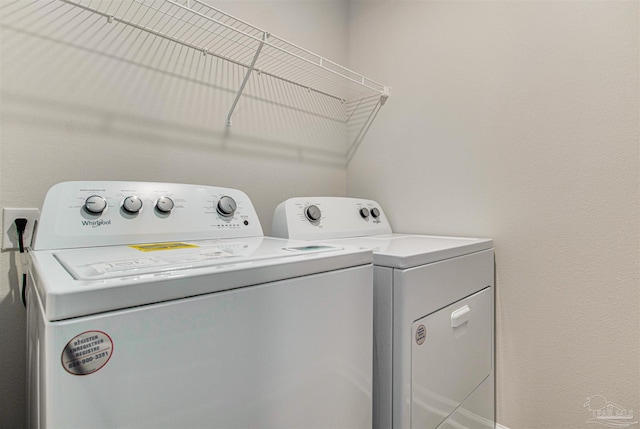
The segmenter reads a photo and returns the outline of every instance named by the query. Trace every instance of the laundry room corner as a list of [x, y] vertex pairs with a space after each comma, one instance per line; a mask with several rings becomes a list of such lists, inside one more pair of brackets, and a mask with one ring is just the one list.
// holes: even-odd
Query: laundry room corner
[[[178, 189], [201, 186], [242, 190], [256, 213], [248, 222], [270, 236], [277, 203], [303, 196], [342, 197], [376, 200], [395, 233], [455, 237], [484, 237], [493, 244], [484, 261], [495, 298], [490, 308], [495, 312], [493, 340], [491, 387], [495, 389], [494, 421], [483, 419], [481, 424], [498, 429], [582, 429], [616, 421], [637, 428], [640, 403], [640, 1], [527, 0], [0, 0], [0, 208], [41, 208], [49, 188], [61, 182], [110, 183], [111, 213], [119, 221], [135, 216], [121, 207], [123, 188], [145, 187], [148, 220], [167, 219], [153, 211], [160, 191], [146, 188], [147, 183], [166, 183]], [[20, 258], [15, 249], [0, 251], [0, 429], [21, 429], [27, 423], [27, 323], [21, 296]], [[287, 282], [284, 274], [305, 266], [308, 254], [320, 261], [352, 250], [305, 246], [290, 249], [275, 245], [273, 254], [302, 262], [290, 271], [272, 268], [267, 258], [257, 258], [263, 272]], [[321, 293], [301, 299], [318, 318], [332, 315], [312, 301], [332, 298], [325, 308], [340, 307], [346, 324], [352, 302]], [[316, 80], [317, 67], [300, 67], [299, 58], [349, 72], [333, 94], [334, 78]], [[310, 339], [277, 314], [267, 314], [272, 332], [295, 332], [302, 343]], [[82, 248], [72, 250], [66, 267], [56, 266], [56, 274], [86, 266]], [[295, 219], [316, 227], [320, 210], [307, 217], [312, 201], [298, 205]], [[222, 255], [221, 248], [209, 242], [191, 255], [201, 260]], [[65, 332], [64, 344], [51, 352], [58, 364], [65, 345], [78, 334]], [[66, 185], [85, 206], [90, 190]], [[337, 379], [354, 387], [369, 375]], [[210, 192], [198, 207], [215, 208]], [[251, 298], [243, 308], [249, 315], [259, 302]], [[332, 405], [354, 418], [343, 405], [331, 395]], [[463, 288], [451, 301], [470, 297], [472, 292]], [[351, 391], [358, 399], [369, 394], [368, 387]], [[205, 307], [199, 307], [202, 320], [214, 320]], [[348, 343], [329, 334], [325, 344]], [[353, 83], [364, 95], [350, 100]], [[75, 215], [95, 216], [77, 204]], [[123, 241], [118, 243], [124, 255], [134, 251]], [[55, 265], [47, 247], [39, 256]], [[281, 367], [276, 346], [271, 368]], [[468, 310], [455, 308], [462, 325]], [[227, 33], [229, 23], [241, 22], [232, 34]], [[257, 417], [240, 412], [230, 419]], [[107, 368], [135, 368], [122, 362]], [[192, 294], [204, 293], [194, 281]], [[154, 237], [166, 238], [163, 225]], [[89, 262], [92, 269], [100, 264], [97, 256]], [[230, 222], [217, 216], [222, 230]], [[278, 379], [265, 390], [283, 386]], [[360, 223], [363, 211], [351, 211]], [[58, 365], [59, 376], [71, 374]], [[296, 305], [286, 308], [293, 319]], [[443, 323], [453, 328], [448, 314]], [[188, 194], [202, 196], [195, 187]], [[434, 312], [450, 304], [440, 302]], [[188, 313], [179, 309], [171, 317]]]

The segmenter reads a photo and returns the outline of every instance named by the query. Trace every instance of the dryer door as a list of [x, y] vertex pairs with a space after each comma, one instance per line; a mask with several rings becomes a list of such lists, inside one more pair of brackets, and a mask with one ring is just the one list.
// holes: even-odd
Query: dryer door
[[488, 288], [414, 322], [412, 328], [412, 347], [411, 428], [434, 429], [443, 421], [490, 375], [492, 362], [493, 306], [492, 287]]

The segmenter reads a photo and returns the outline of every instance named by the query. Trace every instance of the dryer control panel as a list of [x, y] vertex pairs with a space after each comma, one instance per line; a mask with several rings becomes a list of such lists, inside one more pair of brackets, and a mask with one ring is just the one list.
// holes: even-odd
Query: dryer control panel
[[100, 246], [188, 240], [263, 236], [263, 232], [254, 208], [248, 196], [241, 191], [234, 189], [200, 185], [142, 182], [104, 181], [64, 182], [52, 187], [46, 195], [32, 248], [36, 250]]
[[274, 213], [271, 235], [284, 238], [308, 240], [318, 240], [388, 234], [392, 233], [391, 227], [380, 205], [372, 200], [355, 198], [333, 197], [300, 197], [287, 200], [278, 205]]

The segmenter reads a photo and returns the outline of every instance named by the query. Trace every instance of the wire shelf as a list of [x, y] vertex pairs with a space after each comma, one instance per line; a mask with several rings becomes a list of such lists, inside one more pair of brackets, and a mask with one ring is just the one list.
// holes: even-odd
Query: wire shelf
[[[197, 0], [60, 0], [66, 3], [103, 16], [111, 23], [121, 23], [199, 51], [204, 55], [211, 55], [246, 68], [246, 76], [227, 115], [227, 125], [231, 125], [231, 117], [251, 73], [255, 72], [269, 76], [343, 102], [348, 106], [359, 106], [359, 100], [375, 98], [381, 106], [389, 96], [389, 88], [344, 67]], [[353, 113], [345, 108], [345, 124]]]

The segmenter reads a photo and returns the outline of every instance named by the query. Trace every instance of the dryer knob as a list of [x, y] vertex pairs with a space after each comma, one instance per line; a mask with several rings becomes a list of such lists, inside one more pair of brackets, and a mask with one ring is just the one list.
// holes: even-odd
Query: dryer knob
[[315, 205], [309, 205], [305, 210], [305, 215], [310, 222], [314, 222], [320, 219], [321, 217], [321, 210]]
[[123, 200], [122, 208], [128, 213], [132, 214], [136, 214], [142, 209], [143, 203], [141, 199], [136, 196], [128, 196]]
[[97, 195], [92, 195], [86, 199], [84, 205], [84, 209], [88, 212], [92, 214], [99, 214], [103, 212], [106, 208], [107, 204], [106, 200], [102, 197]]
[[159, 198], [158, 199], [155, 206], [158, 211], [162, 213], [170, 213], [174, 207], [174, 203], [172, 199], [166, 196], [163, 196]]
[[366, 208], [361, 208], [359, 212], [362, 218], [367, 219], [369, 217], [370, 213], [368, 209]]
[[378, 218], [380, 216], [380, 212], [378, 208], [372, 208], [371, 210], [371, 214], [374, 218]]
[[224, 196], [219, 199], [216, 210], [217, 209], [218, 214], [224, 217], [232, 217], [235, 212], [237, 208], [237, 204], [233, 198], [228, 196]]

